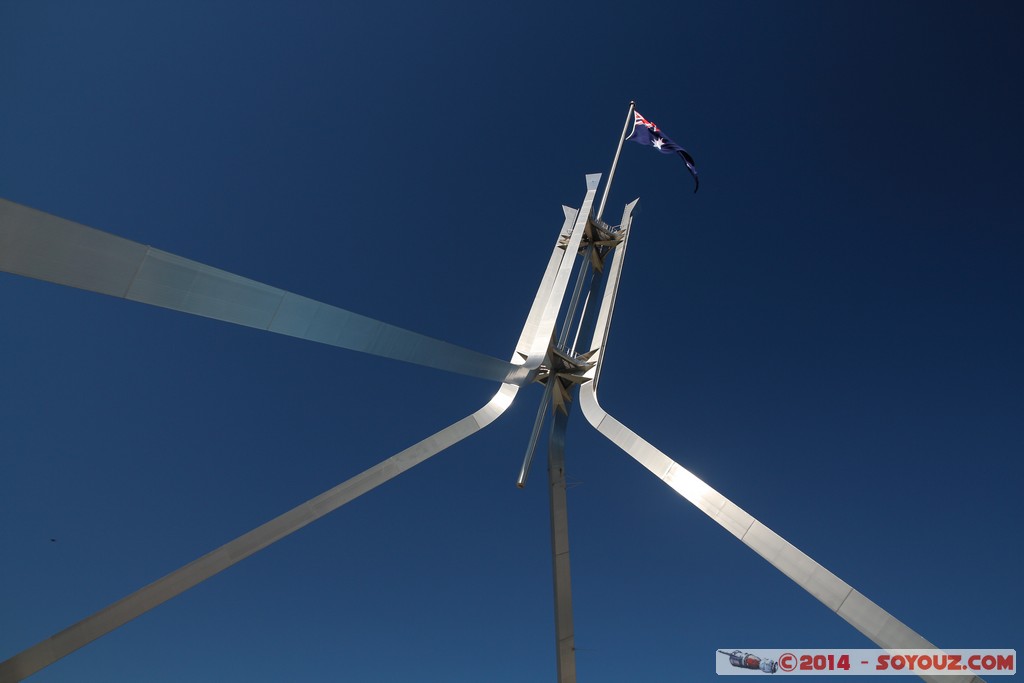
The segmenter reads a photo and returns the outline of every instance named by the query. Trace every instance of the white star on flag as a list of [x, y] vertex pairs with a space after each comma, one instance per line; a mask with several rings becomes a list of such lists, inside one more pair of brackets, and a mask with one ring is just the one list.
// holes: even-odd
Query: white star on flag
[[695, 186], [695, 193], [699, 185], [698, 176], [694, 160], [689, 153], [664, 134], [654, 123], [646, 119], [631, 107], [634, 119], [633, 131], [625, 139], [653, 148], [662, 154], [676, 154], [683, 160], [694, 180]]

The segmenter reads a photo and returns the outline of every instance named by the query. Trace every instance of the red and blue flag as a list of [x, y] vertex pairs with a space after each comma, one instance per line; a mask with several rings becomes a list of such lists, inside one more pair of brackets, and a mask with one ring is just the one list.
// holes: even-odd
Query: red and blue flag
[[695, 193], [699, 186], [699, 180], [694, 160], [688, 152], [670, 139], [653, 123], [634, 110], [634, 127], [627, 139], [643, 145], [652, 147], [664, 154], [678, 154], [683, 160], [695, 181]]

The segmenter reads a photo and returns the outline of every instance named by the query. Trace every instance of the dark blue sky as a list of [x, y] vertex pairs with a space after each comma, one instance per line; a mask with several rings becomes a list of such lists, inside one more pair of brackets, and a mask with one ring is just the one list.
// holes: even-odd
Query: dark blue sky
[[[0, 4], [0, 196], [119, 235], [503, 358], [511, 353], [566, 205], [579, 206], [586, 172], [607, 172], [629, 100], [695, 156], [703, 180], [697, 196], [681, 161], [634, 146], [625, 148], [606, 216], [616, 219], [624, 202], [641, 196], [602, 381], [603, 404], [611, 413], [924, 636], [947, 648], [1022, 646], [1020, 571], [1024, 421], [1022, 176], [1021, 11], [1013, 3], [666, 3], [660, 6], [421, 3], [12, 3]], [[15, 653], [478, 408], [493, 391], [487, 384], [0, 273], [0, 659]], [[541, 390], [535, 386], [493, 427], [42, 672], [37, 681], [535, 681], [555, 678], [546, 491], [540, 466], [523, 492], [513, 485]], [[872, 644], [591, 430], [576, 413], [569, 432], [570, 521], [580, 681], [704, 680], [712, 677], [716, 647], [863, 648]]]

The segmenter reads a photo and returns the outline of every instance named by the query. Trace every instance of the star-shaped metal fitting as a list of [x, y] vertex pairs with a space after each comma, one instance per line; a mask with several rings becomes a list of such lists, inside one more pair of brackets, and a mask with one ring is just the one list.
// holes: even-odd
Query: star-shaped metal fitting
[[[624, 236], [624, 232], [602, 221], [591, 216], [587, 222], [578, 253], [582, 254], [588, 250], [591, 262], [597, 272], [602, 272], [605, 258], [609, 251], [621, 242]], [[564, 249], [568, 244], [568, 237], [563, 235], [558, 246]]]
[[569, 355], [552, 346], [549, 350], [548, 359], [539, 369], [534, 381], [546, 384], [553, 379], [554, 381], [551, 389], [552, 405], [552, 412], [557, 409], [564, 414], [568, 414], [567, 403], [572, 401], [571, 392], [573, 387], [587, 382], [591, 379], [582, 375], [596, 364], [588, 359], [596, 353], [597, 349], [592, 350], [580, 355]]

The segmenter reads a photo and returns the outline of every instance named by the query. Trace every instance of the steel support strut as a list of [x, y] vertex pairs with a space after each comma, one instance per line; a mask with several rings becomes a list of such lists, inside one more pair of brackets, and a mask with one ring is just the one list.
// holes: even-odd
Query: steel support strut
[[[880, 647], [886, 649], [936, 649], [931, 643], [767, 527], [607, 413], [598, 402], [597, 392], [620, 275], [629, 237], [629, 226], [634, 202], [626, 207], [621, 226], [627, 231], [623, 241], [615, 250], [599, 312], [591, 348], [599, 349], [593, 358], [597, 364], [586, 373], [592, 380], [580, 387], [580, 406], [587, 420], [601, 433], [716, 522]], [[920, 676], [931, 683], [981, 683], [982, 679], [971, 675], [956, 676]]]
[[530, 379], [521, 366], [311, 299], [21, 205], [0, 198], [0, 270], [19, 275], [329, 345], [480, 378], [518, 384]]

